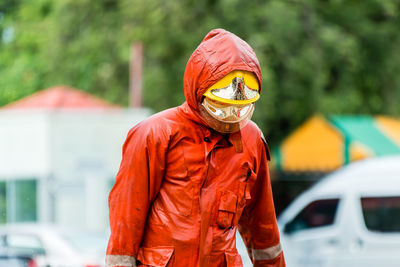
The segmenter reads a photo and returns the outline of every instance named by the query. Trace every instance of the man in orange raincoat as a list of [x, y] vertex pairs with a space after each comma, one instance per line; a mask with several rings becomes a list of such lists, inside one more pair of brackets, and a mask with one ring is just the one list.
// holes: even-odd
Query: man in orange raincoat
[[260, 130], [250, 119], [254, 110], [254, 102], [259, 98], [262, 82], [260, 66], [253, 49], [244, 41], [228, 31], [217, 29], [209, 33], [193, 53], [187, 64], [184, 76], [184, 90], [186, 102], [180, 106], [156, 114], [131, 129], [123, 147], [123, 157], [116, 181], [109, 197], [111, 235], [109, 241], [106, 259], [107, 267], [122, 266], [168, 266], [181, 267], [202, 266], [242, 266], [241, 258], [236, 249], [236, 230], [238, 229], [243, 238], [254, 266], [286, 266], [280, 243], [273, 202], [268, 168], [269, 150]]

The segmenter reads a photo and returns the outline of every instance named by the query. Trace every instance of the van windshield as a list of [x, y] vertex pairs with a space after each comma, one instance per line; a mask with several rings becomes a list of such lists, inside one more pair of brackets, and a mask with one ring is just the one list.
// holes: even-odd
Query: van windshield
[[400, 232], [400, 196], [395, 196], [391, 197], [361, 197], [362, 210], [365, 223], [368, 230], [376, 232]]
[[285, 225], [284, 232], [288, 234], [303, 230], [332, 225], [334, 222], [339, 201], [339, 199], [322, 199], [311, 202], [290, 222]]

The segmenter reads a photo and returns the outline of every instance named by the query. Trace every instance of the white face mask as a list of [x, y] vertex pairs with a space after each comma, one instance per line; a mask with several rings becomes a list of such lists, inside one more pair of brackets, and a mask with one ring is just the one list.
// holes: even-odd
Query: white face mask
[[255, 107], [253, 103], [242, 105], [227, 104], [216, 101], [205, 97], [202, 102], [199, 106], [202, 117], [204, 118], [209, 126], [215, 130], [222, 133], [230, 133], [238, 131], [244, 127], [252, 117]]
[[202, 105], [211, 116], [218, 120], [222, 122], [229, 123], [236, 123], [241, 121], [247, 118], [250, 114], [250, 118], [254, 110], [254, 103], [243, 105], [226, 104], [213, 100], [206, 98], [203, 99]]

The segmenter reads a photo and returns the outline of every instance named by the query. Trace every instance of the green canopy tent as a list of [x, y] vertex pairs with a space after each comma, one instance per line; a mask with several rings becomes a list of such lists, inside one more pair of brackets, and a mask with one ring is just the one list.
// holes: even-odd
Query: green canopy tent
[[275, 166], [277, 170], [288, 172], [328, 172], [336, 169], [350, 162], [374, 156], [379, 156], [395, 154], [400, 154], [400, 120], [382, 116], [330, 116], [326, 118], [317, 114], [311, 118], [302, 125], [284, 140], [275, 152]]

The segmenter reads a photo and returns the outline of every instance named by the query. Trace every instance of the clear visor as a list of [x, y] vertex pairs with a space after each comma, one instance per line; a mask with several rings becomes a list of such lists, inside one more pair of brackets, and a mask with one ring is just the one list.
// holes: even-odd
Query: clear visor
[[246, 100], [255, 98], [257, 95], [257, 91], [258, 90], [249, 88], [241, 77], [235, 77], [232, 81], [227, 87], [216, 89], [211, 89], [210, 92], [214, 95], [221, 98], [233, 100]]
[[257, 89], [252, 88], [247, 85], [242, 77], [234, 77], [231, 83], [224, 87], [218, 88], [211, 87], [204, 95], [211, 99], [218, 100], [225, 103], [236, 104], [241, 102], [246, 104], [254, 102], [259, 98], [259, 94]]

